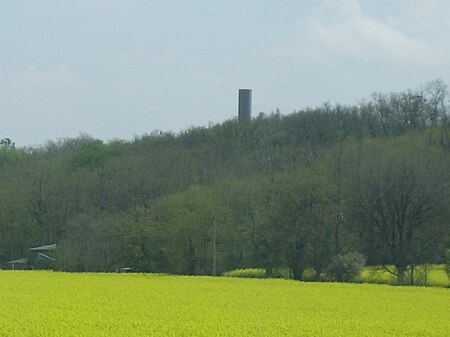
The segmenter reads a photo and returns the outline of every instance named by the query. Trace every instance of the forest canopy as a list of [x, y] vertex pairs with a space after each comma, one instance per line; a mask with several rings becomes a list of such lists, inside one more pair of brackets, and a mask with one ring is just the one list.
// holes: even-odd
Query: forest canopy
[[370, 99], [352, 106], [326, 104], [283, 115], [278, 112], [259, 115], [248, 122], [240, 122], [235, 119], [206, 127], [193, 127], [177, 134], [156, 131], [129, 141], [115, 140], [107, 142], [82, 134], [77, 138], [51, 141], [41, 147], [17, 148], [10, 138], [0, 140], [0, 259], [1, 263], [24, 256], [30, 247], [53, 243], [58, 243], [55, 269], [72, 271], [111, 271], [127, 266], [136, 271], [184, 274], [218, 274], [231, 269], [251, 267], [264, 268], [269, 275], [276, 268], [288, 268], [294, 278], [301, 279], [304, 270], [311, 267], [318, 277], [336, 257], [357, 251], [366, 258], [368, 264], [394, 265], [401, 281], [408, 265], [441, 262], [450, 243], [450, 131], [447, 86], [437, 79], [420, 89], [388, 94], [373, 94]]

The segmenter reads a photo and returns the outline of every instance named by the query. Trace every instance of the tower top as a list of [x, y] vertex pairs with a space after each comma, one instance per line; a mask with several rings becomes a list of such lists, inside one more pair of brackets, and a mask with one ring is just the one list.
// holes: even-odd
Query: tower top
[[252, 100], [252, 90], [250, 89], [239, 89], [238, 100], [238, 120], [241, 121], [249, 121], [251, 120]]

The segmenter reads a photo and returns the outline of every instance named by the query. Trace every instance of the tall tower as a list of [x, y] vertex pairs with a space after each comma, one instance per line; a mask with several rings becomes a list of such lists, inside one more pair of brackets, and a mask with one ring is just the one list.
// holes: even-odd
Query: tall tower
[[238, 111], [238, 120], [241, 121], [249, 121], [251, 120], [252, 98], [252, 90], [250, 89], [239, 89]]

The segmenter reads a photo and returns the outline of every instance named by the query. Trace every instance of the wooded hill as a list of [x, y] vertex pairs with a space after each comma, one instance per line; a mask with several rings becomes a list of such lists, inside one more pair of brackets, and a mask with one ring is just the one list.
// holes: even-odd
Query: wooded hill
[[2, 139], [0, 146], [0, 262], [22, 257], [30, 247], [52, 243], [58, 243], [57, 269], [74, 271], [112, 271], [119, 267], [130, 267], [137, 271], [166, 272], [184, 274], [210, 274], [243, 267], [263, 267], [269, 274], [274, 268], [288, 267], [295, 279], [301, 278], [303, 269], [310, 267], [319, 275], [336, 255], [357, 251], [366, 256], [368, 264], [394, 264], [401, 279], [408, 265], [440, 262], [450, 242], [450, 136], [448, 98], [445, 83], [434, 81], [421, 89], [389, 94], [375, 94], [368, 100], [354, 106], [328, 105], [306, 109], [284, 116], [277, 113], [261, 114], [248, 123], [231, 120], [207, 127], [194, 127], [178, 134], [156, 132], [128, 141], [103, 141], [84, 135], [77, 138], [50, 142], [39, 148], [16, 148], [10, 139]]

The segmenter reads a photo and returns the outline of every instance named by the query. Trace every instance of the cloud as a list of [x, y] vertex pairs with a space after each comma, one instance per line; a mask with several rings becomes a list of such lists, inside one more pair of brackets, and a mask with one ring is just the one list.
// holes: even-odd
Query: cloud
[[41, 68], [31, 65], [17, 71], [10, 75], [10, 79], [12, 82], [28, 88], [51, 88], [53, 89], [63, 87], [73, 82], [74, 78], [73, 72], [65, 65], [62, 64], [48, 69]]
[[391, 15], [388, 19], [389, 24], [396, 28], [422, 37], [440, 44], [444, 44], [449, 45], [450, 43], [447, 36], [450, 29], [450, 2], [447, 0], [410, 0], [406, 2], [401, 0], [396, 0], [400, 6], [401, 12], [396, 15]]
[[443, 59], [439, 50], [426, 42], [408, 35], [400, 29], [365, 14], [358, 0], [324, 0], [316, 7], [311, 17], [297, 23], [296, 53], [308, 57], [319, 57], [325, 59], [337, 61], [342, 60], [357, 60], [372, 63], [411, 65], [423, 64], [434, 65], [439, 64]]

